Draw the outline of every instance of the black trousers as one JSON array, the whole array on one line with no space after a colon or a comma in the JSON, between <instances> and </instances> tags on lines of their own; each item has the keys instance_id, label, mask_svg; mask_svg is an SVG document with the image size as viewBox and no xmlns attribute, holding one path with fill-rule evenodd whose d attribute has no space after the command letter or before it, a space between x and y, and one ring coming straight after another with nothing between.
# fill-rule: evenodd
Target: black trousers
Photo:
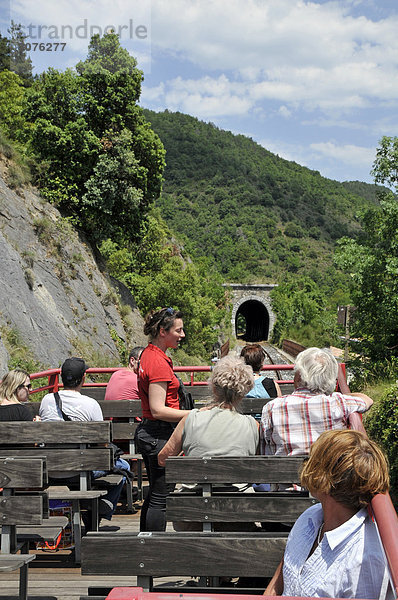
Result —
<instances>
[{"instance_id":1,"label":"black trousers","mask_svg":"<svg viewBox=\"0 0 398 600\"><path fill-rule=\"evenodd\" d=\"M175 489L173 484L166 484L164 467L160 467L157 460L158 454L170 437L174 429L174 424L163 421L152 421L145 418L142 423L137 428L135 437L136 449L142 454L148 476L149 486L149 491L146 497L141 511L140 522L140 531L165 531L166 527L166 496Z\"/></svg>"}]
</instances>

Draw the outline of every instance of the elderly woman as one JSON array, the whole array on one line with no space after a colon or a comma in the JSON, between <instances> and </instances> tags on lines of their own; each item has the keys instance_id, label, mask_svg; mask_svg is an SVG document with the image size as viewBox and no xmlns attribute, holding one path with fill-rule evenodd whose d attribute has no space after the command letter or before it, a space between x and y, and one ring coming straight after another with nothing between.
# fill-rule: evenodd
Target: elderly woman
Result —
<instances>
[{"instance_id":1,"label":"elderly woman","mask_svg":"<svg viewBox=\"0 0 398 600\"><path fill-rule=\"evenodd\" d=\"M177 348L180 342L185 336L181 312L170 307L150 312L146 317L144 328L144 333L150 337L150 342L140 356L138 375L138 390L141 401L143 418L136 431L136 447L143 457L149 481L149 492L145 500L141 511L140 526L140 531L164 531L166 527L165 513L166 507L166 496L173 489L165 480L165 470L158 465L157 455L174 431L175 424L181 420L189 411L179 410L179 402L178 391L180 383L174 373L172 360L165 354L168 348Z\"/></svg>"},{"instance_id":2,"label":"elderly woman","mask_svg":"<svg viewBox=\"0 0 398 600\"><path fill-rule=\"evenodd\" d=\"M247 394L248 397L257 398L262 398L266 399L278 397L282 395L279 385L272 379L261 374L261 370L263 366L266 355L264 349L258 344L251 344L245 346L242 350L240 355L246 363L252 367L254 375L254 386Z\"/></svg>"},{"instance_id":3,"label":"elderly woman","mask_svg":"<svg viewBox=\"0 0 398 600\"><path fill-rule=\"evenodd\" d=\"M158 456L159 465L164 466L167 458L182 453L189 456L204 457L227 456L250 456L256 454L259 441L259 429L258 424L253 417L240 414L237 410L242 399L252 387L254 383L252 369L240 359L227 356L219 361L214 368L210 380L214 401L210 406L200 410L194 409L180 421L171 437Z\"/></svg>"},{"instance_id":4,"label":"elderly woman","mask_svg":"<svg viewBox=\"0 0 398 600\"><path fill-rule=\"evenodd\" d=\"M27 372L21 369L15 369L8 372L3 378L0 384L0 421L33 421L32 415L28 408L21 403L28 402L29 394L31 387L30 377Z\"/></svg>"},{"instance_id":5,"label":"elderly woman","mask_svg":"<svg viewBox=\"0 0 398 600\"><path fill-rule=\"evenodd\" d=\"M283 560L266 590L264 595L302 596L345 598L379 598L386 566L376 527L367 510L367 505L376 494L388 492L389 482L387 462L379 447L362 433L351 430L334 430L323 433L311 448L310 455L302 470L301 483L321 502L309 508L299 517L289 535Z\"/></svg>"}]
</instances>

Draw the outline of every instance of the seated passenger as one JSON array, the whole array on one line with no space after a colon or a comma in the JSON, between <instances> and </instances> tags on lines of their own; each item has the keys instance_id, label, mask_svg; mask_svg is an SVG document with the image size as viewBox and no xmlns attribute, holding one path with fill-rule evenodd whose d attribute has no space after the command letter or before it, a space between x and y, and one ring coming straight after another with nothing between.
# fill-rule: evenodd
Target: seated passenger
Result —
<instances>
[{"instance_id":1,"label":"seated passenger","mask_svg":"<svg viewBox=\"0 0 398 600\"><path fill-rule=\"evenodd\" d=\"M31 388L30 376L27 372L21 369L15 369L8 372L3 378L0 384L0 421L32 421L33 419L31 412L23 403L28 401Z\"/></svg>"},{"instance_id":2,"label":"seated passenger","mask_svg":"<svg viewBox=\"0 0 398 600\"><path fill-rule=\"evenodd\" d=\"M240 359L227 356L219 361L214 368L210 380L214 401L209 407L191 410L178 424L169 440L159 453L158 460L160 466L164 466L167 457L179 455L182 451L187 456L205 457L226 456L255 456L259 441L259 429L258 424L253 417L241 414L237 410L242 399L252 387L254 383L252 369Z\"/></svg>"},{"instance_id":3,"label":"seated passenger","mask_svg":"<svg viewBox=\"0 0 398 600\"><path fill-rule=\"evenodd\" d=\"M387 577L386 564L376 526L368 512L367 505L376 494L388 492L389 483L388 468L385 457L377 445L360 432L351 430L324 432L311 448L310 455L302 470L301 483L321 502L306 510L298 519L290 532L283 558L264 594L292 596L346 598L379 598L384 578Z\"/></svg>"},{"instance_id":4,"label":"seated passenger","mask_svg":"<svg viewBox=\"0 0 398 600\"><path fill-rule=\"evenodd\" d=\"M144 349L142 346L136 346L131 351L129 355L128 364L127 368L119 369L113 373L107 385L105 395L105 400L122 400L139 399L138 389L137 374L139 359L141 354Z\"/></svg>"},{"instance_id":5,"label":"seated passenger","mask_svg":"<svg viewBox=\"0 0 398 600\"><path fill-rule=\"evenodd\" d=\"M84 359L73 357L65 360L61 368L61 377L64 387L58 392L59 397L52 393L45 395L42 400L39 412L42 421L60 421L64 420L79 421L103 421L102 409L96 400L80 393L85 379L86 365ZM100 499L100 516L110 521L116 508L125 481L124 477L119 484L111 487L105 496ZM58 480L64 480L67 485L73 485L79 478L77 473L75 478L66 472L53 472L49 475ZM129 464L119 457L115 463L115 467L121 470L129 471ZM107 473L103 471L93 471L92 475L94 479L101 477ZM86 525L91 521L87 518Z\"/></svg>"},{"instance_id":6,"label":"seated passenger","mask_svg":"<svg viewBox=\"0 0 398 600\"><path fill-rule=\"evenodd\" d=\"M253 398L262 398L267 399L282 395L279 385L270 378L260 374L264 364L265 356L265 352L260 344L251 344L245 346L242 350L240 356L244 359L245 363L252 367L254 375L254 386L246 395Z\"/></svg>"},{"instance_id":7,"label":"seated passenger","mask_svg":"<svg viewBox=\"0 0 398 600\"><path fill-rule=\"evenodd\" d=\"M313 347L305 350L297 356L295 366L294 385L295 389L293 393L270 401L263 408L261 420L262 438L262 453L269 455L291 455L308 454L312 443L326 430L335 429L345 429L348 425L349 415L355 412L362 413L369 409L373 402L371 398L362 393L344 394L335 391L338 371L338 365L336 360L328 349L321 349Z\"/></svg>"}]
</instances>

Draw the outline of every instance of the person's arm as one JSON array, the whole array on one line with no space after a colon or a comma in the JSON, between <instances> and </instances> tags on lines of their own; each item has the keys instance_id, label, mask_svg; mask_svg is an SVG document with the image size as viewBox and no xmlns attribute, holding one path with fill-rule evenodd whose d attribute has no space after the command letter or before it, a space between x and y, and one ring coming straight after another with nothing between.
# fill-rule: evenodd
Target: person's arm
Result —
<instances>
[{"instance_id":1,"label":"person's arm","mask_svg":"<svg viewBox=\"0 0 398 600\"><path fill-rule=\"evenodd\" d=\"M270 582L265 590L263 595L270 596L278 596L282 595L283 591L283 559L282 559L275 572Z\"/></svg>"},{"instance_id":2,"label":"person's arm","mask_svg":"<svg viewBox=\"0 0 398 600\"><path fill-rule=\"evenodd\" d=\"M343 395L348 396L350 396L355 398L359 398L363 400L365 402L366 406L366 410L367 410L372 406L373 402L373 401L370 397L365 394L361 393L348 393Z\"/></svg>"},{"instance_id":3,"label":"person's arm","mask_svg":"<svg viewBox=\"0 0 398 600\"><path fill-rule=\"evenodd\" d=\"M278 383L277 382L273 382L275 383L275 387L277 392L277 397L282 397L282 394L281 389Z\"/></svg>"},{"instance_id":4,"label":"person's arm","mask_svg":"<svg viewBox=\"0 0 398 600\"><path fill-rule=\"evenodd\" d=\"M178 424L173 433L166 444L158 454L158 464L163 467L165 466L166 459L171 456L177 456L181 453L182 447L182 437L184 426L187 416L185 416Z\"/></svg>"},{"instance_id":5,"label":"person's arm","mask_svg":"<svg viewBox=\"0 0 398 600\"><path fill-rule=\"evenodd\" d=\"M156 382L154 383L150 383L148 393L150 410L154 419L170 422L178 422L186 415L188 415L190 411L171 408L166 406L167 382Z\"/></svg>"}]
</instances>

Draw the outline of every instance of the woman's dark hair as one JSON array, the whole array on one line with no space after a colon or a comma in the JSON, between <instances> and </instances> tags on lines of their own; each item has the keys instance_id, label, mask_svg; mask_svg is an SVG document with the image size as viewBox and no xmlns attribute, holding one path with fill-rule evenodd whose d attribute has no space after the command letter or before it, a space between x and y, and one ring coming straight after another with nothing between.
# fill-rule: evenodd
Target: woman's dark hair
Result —
<instances>
[{"instance_id":1,"label":"woman's dark hair","mask_svg":"<svg viewBox=\"0 0 398 600\"><path fill-rule=\"evenodd\" d=\"M246 345L242 350L240 355L244 360L246 364L250 365L255 373L259 372L263 365L265 357L265 352L262 347L258 344L253 344L249 345Z\"/></svg>"},{"instance_id":2,"label":"woman's dark hair","mask_svg":"<svg viewBox=\"0 0 398 600\"><path fill-rule=\"evenodd\" d=\"M163 308L157 311L151 311L146 315L144 327L144 334L150 336L151 339L155 339L159 334L160 329L162 328L168 331L173 325L176 319L180 319L183 318L183 313L170 307L168 308Z\"/></svg>"}]
</instances>

